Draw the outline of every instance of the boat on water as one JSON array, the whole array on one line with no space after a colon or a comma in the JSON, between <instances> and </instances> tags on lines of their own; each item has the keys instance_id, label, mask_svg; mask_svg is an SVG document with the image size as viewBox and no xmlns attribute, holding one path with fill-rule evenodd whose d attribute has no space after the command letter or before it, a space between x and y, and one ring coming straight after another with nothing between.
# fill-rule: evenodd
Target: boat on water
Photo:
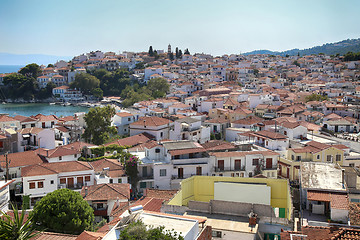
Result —
<instances>
[{"instance_id":1,"label":"boat on water","mask_svg":"<svg viewBox=\"0 0 360 240\"><path fill-rule=\"evenodd\" d=\"M55 105L57 103L53 102L50 102L49 105Z\"/></svg>"}]
</instances>

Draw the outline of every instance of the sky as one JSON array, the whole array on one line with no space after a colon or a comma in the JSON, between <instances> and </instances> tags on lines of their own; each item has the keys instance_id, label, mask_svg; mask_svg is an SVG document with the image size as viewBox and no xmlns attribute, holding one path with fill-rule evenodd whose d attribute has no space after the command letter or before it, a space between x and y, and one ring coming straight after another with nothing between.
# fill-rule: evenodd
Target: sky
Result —
<instances>
[{"instance_id":1,"label":"sky","mask_svg":"<svg viewBox=\"0 0 360 240\"><path fill-rule=\"evenodd\" d=\"M177 0L64 0L58 1L52 0L0 0L0 52L19 54L44 54L62 56L73 56L95 50L120 52L125 51L148 51L150 44L155 49L162 49L166 50L169 42L173 48L178 47L183 50L188 47L190 53L201 52L219 55L234 53L241 53L261 49L280 51L296 48L302 49L333 42L360 37L359 17L360 1L356 0L301 0L296 1L292 0L221 0Z\"/></svg>"}]
</instances>

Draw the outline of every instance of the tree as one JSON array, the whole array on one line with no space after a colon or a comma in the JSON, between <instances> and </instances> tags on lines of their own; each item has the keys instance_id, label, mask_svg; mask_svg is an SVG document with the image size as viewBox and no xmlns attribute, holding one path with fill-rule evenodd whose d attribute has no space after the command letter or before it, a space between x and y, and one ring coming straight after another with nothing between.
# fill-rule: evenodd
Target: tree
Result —
<instances>
[{"instance_id":1,"label":"tree","mask_svg":"<svg viewBox=\"0 0 360 240\"><path fill-rule=\"evenodd\" d=\"M4 240L26 240L31 239L36 236L40 234L40 232L36 230L32 221L34 219L30 216L25 220L25 215L26 211L22 210L20 214L18 210L13 204L12 206L14 216L11 216L6 213L1 212L2 215L0 219L0 238Z\"/></svg>"},{"instance_id":2,"label":"tree","mask_svg":"<svg viewBox=\"0 0 360 240\"><path fill-rule=\"evenodd\" d=\"M149 56L154 56L154 52L152 46L150 46L148 52Z\"/></svg>"},{"instance_id":3,"label":"tree","mask_svg":"<svg viewBox=\"0 0 360 240\"><path fill-rule=\"evenodd\" d=\"M189 48L186 48L184 54L186 55L190 55L190 53L188 49Z\"/></svg>"},{"instance_id":4,"label":"tree","mask_svg":"<svg viewBox=\"0 0 360 240\"><path fill-rule=\"evenodd\" d=\"M152 97L156 98L165 97L167 92L169 92L169 85L166 79L162 78L153 78L148 81L147 89L149 90L152 96Z\"/></svg>"},{"instance_id":5,"label":"tree","mask_svg":"<svg viewBox=\"0 0 360 240\"><path fill-rule=\"evenodd\" d=\"M23 76L32 77L35 79L42 73L40 66L35 63L31 63L33 64L29 64L24 67L20 69L19 73L23 75Z\"/></svg>"},{"instance_id":6,"label":"tree","mask_svg":"<svg viewBox=\"0 0 360 240\"><path fill-rule=\"evenodd\" d=\"M171 51L168 55L169 55L169 59L172 60L174 60L174 55Z\"/></svg>"},{"instance_id":7,"label":"tree","mask_svg":"<svg viewBox=\"0 0 360 240\"><path fill-rule=\"evenodd\" d=\"M298 61L295 60L293 63L295 65L299 67L300 67L300 63L299 65Z\"/></svg>"},{"instance_id":8,"label":"tree","mask_svg":"<svg viewBox=\"0 0 360 240\"><path fill-rule=\"evenodd\" d=\"M65 188L49 193L36 204L30 215L39 227L48 229L52 231L65 233L78 234L91 227L94 220L93 210L87 202L82 197L80 193Z\"/></svg>"},{"instance_id":9,"label":"tree","mask_svg":"<svg viewBox=\"0 0 360 240\"><path fill-rule=\"evenodd\" d=\"M115 113L115 108L108 106L105 107L99 107L91 108L84 118L87 126L84 132L83 136L85 140L94 144L99 145L104 144L112 135L116 135L117 131L115 127L111 126L111 120Z\"/></svg>"},{"instance_id":10,"label":"tree","mask_svg":"<svg viewBox=\"0 0 360 240\"><path fill-rule=\"evenodd\" d=\"M85 93L89 94L94 89L99 87L100 85L100 80L95 77L87 73L79 73L75 75L75 79L70 85L71 88L75 88L79 89Z\"/></svg>"},{"instance_id":11,"label":"tree","mask_svg":"<svg viewBox=\"0 0 360 240\"><path fill-rule=\"evenodd\" d=\"M310 95L305 97L305 101L307 102L312 101L321 101L328 100L328 98L329 97L318 94L312 94Z\"/></svg>"},{"instance_id":12,"label":"tree","mask_svg":"<svg viewBox=\"0 0 360 240\"><path fill-rule=\"evenodd\" d=\"M179 57L179 59L182 58L182 50L180 48L178 56L179 55L178 59Z\"/></svg>"},{"instance_id":13,"label":"tree","mask_svg":"<svg viewBox=\"0 0 360 240\"><path fill-rule=\"evenodd\" d=\"M8 75L3 78L3 84L7 87L6 92L7 97L14 99L22 98L26 100L33 99L36 92L37 84L35 78L31 77L27 77L21 74L15 73L12 74Z\"/></svg>"},{"instance_id":14,"label":"tree","mask_svg":"<svg viewBox=\"0 0 360 240\"><path fill-rule=\"evenodd\" d=\"M178 58L179 58L179 50L177 46L175 52L175 57Z\"/></svg>"},{"instance_id":15,"label":"tree","mask_svg":"<svg viewBox=\"0 0 360 240\"><path fill-rule=\"evenodd\" d=\"M93 96L99 99L102 99L103 97L103 90L100 88L96 88L92 90L92 92Z\"/></svg>"},{"instance_id":16,"label":"tree","mask_svg":"<svg viewBox=\"0 0 360 240\"><path fill-rule=\"evenodd\" d=\"M129 176L131 185L132 186L133 192L135 195L136 197L136 192L137 184L139 180L138 175L138 158L134 156L132 156L126 160L125 161L125 171L127 176Z\"/></svg>"},{"instance_id":17,"label":"tree","mask_svg":"<svg viewBox=\"0 0 360 240\"><path fill-rule=\"evenodd\" d=\"M119 240L159 240L157 239L166 240L183 240L184 238L179 234L173 231L169 231L169 230L164 231L164 226L162 226L155 228L150 228L148 229L146 225L142 222L140 221L136 221L131 223L123 229L120 233Z\"/></svg>"},{"instance_id":18,"label":"tree","mask_svg":"<svg viewBox=\"0 0 360 240\"><path fill-rule=\"evenodd\" d=\"M53 68L55 66L53 64L49 64L48 63L47 68Z\"/></svg>"}]
</instances>

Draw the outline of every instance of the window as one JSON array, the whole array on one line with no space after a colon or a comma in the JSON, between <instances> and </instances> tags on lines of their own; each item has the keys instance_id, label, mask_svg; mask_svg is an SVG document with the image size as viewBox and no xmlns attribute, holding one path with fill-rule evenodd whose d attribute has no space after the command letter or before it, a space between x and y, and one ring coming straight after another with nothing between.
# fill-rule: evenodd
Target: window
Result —
<instances>
[{"instance_id":1,"label":"window","mask_svg":"<svg viewBox=\"0 0 360 240\"><path fill-rule=\"evenodd\" d=\"M301 161L301 156L296 156L296 161Z\"/></svg>"},{"instance_id":2,"label":"window","mask_svg":"<svg viewBox=\"0 0 360 240\"><path fill-rule=\"evenodd\" d=\"M31 127L35 127L35 124L31 124Z\"/></svg>"},{"instance_id":3,"label":"window","mask_svg":"<svg viewBox=\"0 0 360 240\"><path fill-rule=\"evenodd\" d=\"M44 182L40 181L37 183L38 187L39 188L43 188L43 183Z\"/></svg>"},{"instance_id":4,"label":"window","mask_svg":"<svg viewBox=\"0 0 360 240\"><path fill-rule=\"evenodd\" d=\"M60 178L60 184L66 184L66 178Z\"/></svg>"},{"instance_id":5,"label":"window","mask_svg":"<svg viewBox=\"0 0 360 240\"><path fill-rule=\"evenodd\" d=\"M331 155L327 155L327 161L330 162L332 161L332 156Z\"/></svg>"},{"instance_id":6,"label":"window","mask_svg":"<svg viewBox=\"0 0 360 240\"><path fill-rule=\"evenodd\" d=\"M113 179L110 179L109 182L112 183L113 183Z\"/></svg>"},{"instance_id":7,"label":"window","mask_svg":"<svg viewBox=\"0 0 360 240\"><path fill-rule=\"evenodd\" d=\"M291 159L294 160L294 155L291 155Z\"/></svg>"},{"instance_id":8,"label":"window","mask_svg":"<svg viewBox=\"0 0 360 240\"><path fill-rule=\"evenodd\" d=\"M166 176L166 169L160 169L160 176Z\"/></svg>"},{"instance_id":9,"label":"window","mask_svg":"<svg viewBox=\"0 0 360 240\"><path fill-rule=\"evenodd\" d=\"M26 129L26 125L22 125L23 130L25 127Z\"/></svg>"},{"instance_id":10,"label":"window","mask_svg":"<svg viewBox=\"0 0 360 240\"><path fill-rule=\"evenodd\" d=\"M249 177L252 177L253 173L251 172L249 172Z\"/></svg>"},{"instance_id":11,"label":"window","mask_svg":"<svg viewBox=\"0 0 360 240\"><path fill-rule=\"evenodd\" d=\"M52 180L51 179L50 184L54 184L54 180Z\"/></svg>"},{"instance_id":12,"label":"window","mask_svg":"<svg viewBox=\"0 0 360 240\"><path fill-rule=\"evenodd\" d=\"M338 154L336 156L336 161L341 161L341 156L342 155Z\"/></svg>"},{"instance_id":13,"label":"window","mask_svg":"<svg viewBox=\"0 0 360 240\"><path fill-rule=\"evenodd\" d=\"M118 180L118 183L122 183L122 179L120 177Z\"/></svg>"},{"instance_id":14,"label":"window","mask_svg":"<svg viewBox=\"0 0 360 240\"><path fill-rule=\"evenodd\" d=\"M74 154L74 157L77 158L77 154Z\"/></svg>"},{"instance_id":15,"label":"window","mask_svg":"<svg viewBox=\"0 0 360 240\"><path fill-rule=\"evenodd\" d=\"M253 161L252 165L255 166L259 165L259 159L253 159Z\"/></svg>"},{"instance_id":16,"label":"window","mask_svg":"<svg viewBox=\"0 0 360 240\"><path fill-rule=\"evenodd\" d=\"M351 167L355 167L354 163L350 163L349 166Z\"/></svg>"},{"instance_id":17,"label":"window","mask_svg":"<svg viewBox=\"0 0 360 240\"><path fill-rule=\"evenodd\" d=\"M90 176L85 176L85 181L88 182L90 181Z\"/></svg>"},{"instance_id":18,"label":"window","mask_svg":"<svg viewBox=\"0 0 360 240\"><path fill-rule=\"evenodd\" d=\"M160 149L156 148L158 149L155 149L155 153L160 153Z\"/></svg>"},{"instance_id":19,"label":"window","mask_svg":"<svg viewBox=\"0 0 360 240\"><path fill-rule=\"evenodd\" d=\"M128 118L128 122L129 121L132 119Z\"/></svg>"},{"instance_id":20,"label":"window","mask_svg":"<svg viewBox=\"0 0 360 240\"><path fill-rule=\"evenodd\" d=\"M160 137L163 137L163 132L161 132L160 135Z\"/></svg>"},{"instance_id":21,"label":"window","mask_svg":"<svg viewBox=\"0 0 360 240\"><path fill-rule=\"evenodd\" d=\"M35 189L35 182L30 182L29 185L29 189Z\"/></svg>"},{"instance_id":22,"label":"window","mask_svg":"<svg viewBox=\"0 0 360 240\"><path fill-rule=\"evenodd\" d=\"M320 155L317 155L317 159L319 160L320 159Z\"/></svg>"},{"instance_id":23,"label":"window","mask_svg":"<svg viewBox=\"0 0 360 240\"><path fill-rule=\"evenodd\" d=\"M146 188L146 182L140 182L140 188Z\"/></svg>"},{"instance_id":24,"label":"window","mask_svg":"<svg viewBox=\"0 0 360 240\"><path fill-rule=\"evenodd\" d=\"M63 160L62 159L62 156L59 156L59 161Z\"/></svg>"}]
</instances>

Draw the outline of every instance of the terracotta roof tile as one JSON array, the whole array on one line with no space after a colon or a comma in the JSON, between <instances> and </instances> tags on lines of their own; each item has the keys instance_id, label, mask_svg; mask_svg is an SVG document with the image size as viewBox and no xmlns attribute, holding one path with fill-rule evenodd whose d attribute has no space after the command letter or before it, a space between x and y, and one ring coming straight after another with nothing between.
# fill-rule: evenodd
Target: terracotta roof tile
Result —
<instances>
[{"instance_id":1,"label":"terracotta roof tile","mask_svg":"<svg viewBox=\"0 0 360 240\"><path fill-rule=\"evenodd\" d=\"M130 197L130 184L118 183L108 183L104 184L101 184L89 186L84 186L81 191L81 195L83 196L85 200L89 201L100 200L109 200L124 199L128 200ZM89 194L85 195L86 191L87 188L88 193Z\"/></svg>"},{"instance_id":2,"label":"terracotta roof tile","mask_svg":"<svg viewBox=\"0 0 360 240\"><path fill-rule=\"evenodd\" d=\"M41 232L40 234L35 237L31 238L31 240L73 240L77 239L78 236L76 235L65 234L61 233L45 232Z\"/></svg>"},{"instance_id":3,"label":"terracotta roof tile","mask_svg":"<svg viewBox=\"0 0 360 240\"><path fill-rule=\"evenodd\" d=\"M134 146L143 143L147 142L151 139L154 139L155 137L147 133L142 133L137 135L136 135L121 139L119 139L113 142L107 144L104 146L108 146L114 144L121 146Z\"/></svg>"},{"instance_id":4,"label":"terracotta roof tile","mask_svg":"<svg viewBox=\"0 0 360 240\"><path fill-rule=\"evenodd\" d=\"M22 170L22 176L25 177L31 176L46 175L60 173L64 172L68 172L85 171L92 170L92 168L88 163L76 161L68 161L64 162L60 162L46 163L35 165L24 167Z\"/></svg>"},{"instance_id":5,"label":"terracotta roof tile","mask_svg":"<svg viewBox=\"0 0 360 240\"><path fill-rule=\"evenodd\" d=\"M167 119L154 116L150 116L152 117L142 117L136 122L130 124L130 126L159 126L166 125L172 122L172 121Z\"/></svg>"},{"instance_id":6,"label":"terracotta roof tile","mask_svg":"<svg viewBox=\"0 0 360 240\"><path fill-rule=\"evenodd\" d=\"M10 168L15 167L19 167L26 166L43 163L47 161L39 156L36 151L27 151L23 152L13 153L8 154L9 166ZM4 155L0 155L0 160L1 168L5 168L5 162L6 160Z\"/></svg>"}]
</instances>

